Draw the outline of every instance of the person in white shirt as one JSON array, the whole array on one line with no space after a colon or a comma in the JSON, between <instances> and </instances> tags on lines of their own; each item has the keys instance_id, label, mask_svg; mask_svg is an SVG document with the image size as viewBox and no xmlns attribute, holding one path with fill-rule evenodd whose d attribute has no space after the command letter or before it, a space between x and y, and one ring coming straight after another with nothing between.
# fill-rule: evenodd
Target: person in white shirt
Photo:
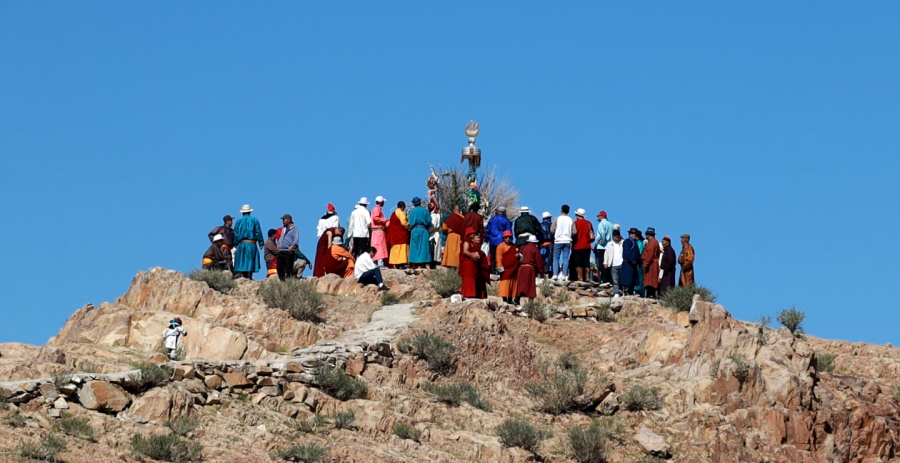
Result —
<instances>
[{"instance_id":1,"label":"person in white shirt","mask_svg":"<svg viewBox=\"0 0 900 463\"><path fill-rule=\"evenodd\" d=\"M616 228L612 233L612 240L607 245L605 249L603 267L610 272L614 294L614 298L620 298L619 284L622 265L624 261L623 256L623 245L620 231Z\"/></svg>"},{"instance_id":2,"label":"person in white shirt","mask_svg":"<svg viewBox=\"0 0 900 463\"><path fill-rule=\"evenodd\" d=\"M327 203L327 213L320 218L317 227L317 238L320 238L328 229L340 227L340 219L336 212L335 207L331 203Z\"/></svg>"},{"instance_id":3,"label":"person in white shirt","mask_svg":"<svg viewBox=\"0 0 900 463\"><path fill-rule=\"evenodd\" d=\"M187 336L187 331L182 326L182 321L180 318L176 318L170 321L170 326L163 331L162 336L165 348L169 351L168 355L171 360L177 360L178 354L178 348L181 347L179 341L179 336Z\"/></svg>"},{"instance_id":4,"label":"person in white shirt","mask_svg":"<svg viewBox=\"0 0 900 463\"><path fill-rule=\"evenodd\" d=\"M370 234L371 216L367 208L369 203L367 197L362 197L351 214L348 224L347 231L347 238L351 239L352 253L355 259L367 251L370 245Z\"/></svg>"},{"instance_id":5,"label":"person in white shirt","mask_svg":"<svg viewBox=\"0 0 900 463\"><path fill-rule=\"evenodd\" d=\"M377 284L379 291L387 291L390 289L384 285L380 267L374 262L373 258L377 252L377 249L373 247L368 247L356 260L354 271L354 277L363 286L371 284Z\"/></svg>"},{"instance_id":6,"label":"person in white shirt","mask_svg":"<svg viewBox=\"0 0 900 463\"><path fill-rule=\"evenodd\" d=\"M572 248L572 237L574 234L574 222L568 215L570 209L569 206L564 204L561 208L561 215L556 218L551 227L551 231L554 235L554 249L552 267L553 276L551 280L567 281L569 273L569 264ZM562 266L562 272L560 272L560 266Z\"/></svg>"}]
</instances>

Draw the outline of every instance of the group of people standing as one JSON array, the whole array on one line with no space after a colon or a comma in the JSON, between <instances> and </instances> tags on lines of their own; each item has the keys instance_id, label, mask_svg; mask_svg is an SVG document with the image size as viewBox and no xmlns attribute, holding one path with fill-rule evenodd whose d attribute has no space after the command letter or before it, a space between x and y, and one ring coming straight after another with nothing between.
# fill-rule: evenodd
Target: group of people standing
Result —
<instances>
[{"instance_id":1,"label":"group of people standing","mask_svg":"<svg viewBox=\"0 0 900 463\"><path fill-rule=\"evenodd\" d=\"M647 297L659 297L676 284L676 264L682 265L678 285L694 285L694 251L688 234L681 235L682 249L677 259L669 235L657 241L655 228L647 228L644 233L632 227L623 238L620 225L610 223L604 210L597 213L597 228L585 218L586 210L577 208L572 219L569 205L563 205L555 218L547 211L539 221L528 207L520 207L518 217L509 220L506 207L498 207L488 221L481 215L479 203L473 203L464 215L459 204L441 217L435 203L413 197L411 209L401 200L388 219L384 212L385 198L378 196L371 211L367 197L360 198L344 228L335 208L329 203L317 226L318 243L314 262L300 252L299 233L290 214L282 215L283 227L270 230L264 242L258 220L251 216L253 209L245 205L238 220L226 215L222 225L208 233L212 244L204 255L203 268L233 271L235 277L249 278L260 269L258 250L264 250L268 277L301 277L305 267L310 266L316 278L331 273L385 289L380 268L434 268L438 265L457 269L463 281L461 293L466 298L484 298L491 273L500 275L499 295L509 302L518 302L520 297L536 297L536 281L541 277L561 281L593 281L612 284L615 296L638 294Z\"/></svg>"}]
</instances>

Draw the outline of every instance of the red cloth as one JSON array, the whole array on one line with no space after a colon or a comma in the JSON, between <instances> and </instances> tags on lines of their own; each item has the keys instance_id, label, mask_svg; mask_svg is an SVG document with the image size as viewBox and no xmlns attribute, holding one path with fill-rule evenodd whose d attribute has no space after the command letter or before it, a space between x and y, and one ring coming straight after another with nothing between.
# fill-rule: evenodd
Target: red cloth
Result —
<instances>
[{"instance_id":1,"label":"red cloth","mask_svg":"<svg viewBox=\"0 0 900 463\"><path fill-rule=\"evenodd\" d=\"M482 216L476 212L470 212L465 215L464 220L464 228L472 228L484 239L484 220Z\"/></svg>"},{"instance_id":2,"label":"red cloth","mask_svg":"<svg viewBox=\"0 0 900 463\"><path fill-rule=\"evenodd\" d=\"M538 248L534 243L527 243L518 251L522 254L522 258L519 264L518 271L518 279L516 292L518 297L523 297L536 298L536 274L543 274L543 261Z\"/></svg>"},{"instance_id":3,"label":"red cloth","mask_svg":"<svg viewBox=\"0 0 900 463\"><path fill-rule=\"evenodd\" d=\"M488 259L484 252L477 248L471 240L466 239L460 249L460 260L458 274L462 277L461 296L469 298L487 299L487 291L486 287L490 272L490 264ZM479 259L474 262L470 257L464 254L467 242L471 249L470 252L478 253Z\"/></svg>"},{"instance_id":4,"label":"red cloth","mask_svg":"<svg viewBox=\"0 0 900 463\"><path fill-rule=\"evenodd\" d=\"M574 223L576 230L575 242L572 249L578 250L587 249L591 249L593 229L591 222L579 217Z\"/></svg>"},{"instance_id":5,"label":"red cloth","mask_svg":"<svg viewBox=\"0 0 900 463\"><path fill-rule=\"evenodd\" d=\"M513 244L502 254L501 261L503 268L504 266L504 271L500 278L503 280L507 280L515 276L519 265L518 252L517 246Z\"/></svg>"},{"instance_id":6,"label":"red cloth","mask_svg":"<svg viewBox=\"0 0 900 463\"><path fill-rule=\"evenodd\" d=\"M455 213L451 213L443 222L448 228L450 232L462 235L465 229L465 222L464 217L460 215Z\"/></svg>"},{"instance_id":7,"label":"red cloth","mask_svg":"<svg viewBox=\"0 0 900 463\"><path fill-rule=\"evenodd\" d=\"M397 211L395 210L388 223L387 230L387 243L389 248L395 245L408 244L410 243L410 237L411 231L404 227L397 215Z\"/></svg>"},{"instance_id":8,"label":"red cloth","mask_svg":"<svg viewBox=\"0 0 900 463\"><path fill-rule=\"evenodd\" d=\"M321 277L325 275L325 271L326 265L331 265L333 260L329 249L331 245L331 237L337 228L328 228L319 239L317 246L315 262L313 269L313 276L317 277Z\"/></svg>"}]
</instances>

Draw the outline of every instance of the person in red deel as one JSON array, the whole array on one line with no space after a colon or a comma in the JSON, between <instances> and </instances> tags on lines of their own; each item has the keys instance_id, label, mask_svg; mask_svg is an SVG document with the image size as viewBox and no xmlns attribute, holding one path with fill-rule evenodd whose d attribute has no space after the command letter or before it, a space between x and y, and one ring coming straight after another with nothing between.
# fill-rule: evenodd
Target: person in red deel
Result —
<instances>
[{"instance_id":1,"label":"person in red deel","mask_svg":"<svg viewBox=\"0 0 900 463\"><path fill-rule=\"evenodd\" d=\"M486 255L481 249L482 241L482 234L473 227L466 228L463 244L460 250L459 267L458 274L462 278L461 295L466 298L487 299L487 282L490 277L490 264Z\"/></svg>"}]
</instances>

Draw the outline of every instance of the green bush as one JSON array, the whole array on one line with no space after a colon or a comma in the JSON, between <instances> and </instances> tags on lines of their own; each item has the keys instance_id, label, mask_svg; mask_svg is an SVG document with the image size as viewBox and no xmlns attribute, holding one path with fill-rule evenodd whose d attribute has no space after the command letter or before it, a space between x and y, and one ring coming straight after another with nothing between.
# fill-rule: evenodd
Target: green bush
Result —
<instances>
[{"instance_id":1,"label":"green bush","mask_svg":"<svg viewBox=\"0 0 900 463\"><path fill-rule=\"evenodd\" d=\"M291 447L274 452L274 457L289 461L308 463L316 463L324 460L329 454L329 448L321 446L315 443L304 444L294 443Z\"/></svg>"},{"instance_id":2,"label":"green bush","mask_svg":"<svg viewBox=\"0 0 900 463\"><path fill-rule=\"evenodd\" d=\"M589 427L573 427L568 430L568 440L570 455L579 463L607 463L610 443L614 440L618 440L622 430L621 424L612 419L595 420Z\"/></svg>"},{"instance_id":3,"label":"green bush","mask_svg":"<svg viewBox=\"0 0 900 463\"><path fill-rule=\"evenodd\" d=\"M555 292L556 288L554 284L548 279L543 279L539 287L541 296L548 298L553 296Z\"/></svg>"},{"instance_id":4,"label":"green bush","mask_svg":"<svg viewBox=\"0 0 900 463\"><path fill-rule=\"evenodd\" d=\"M900 383L893 383L890 389L889 395L891 396L894 401L900 403Z\"/></svg>"},{"instance_id":5,"label":"green bush","mask_svg":"<svg viewBox=\"0 0 900 463\"><path fill-rule=\"evenodd\" d=\"M54 428L57 431L70 436L93 442L94 440L95 429L91 426L88 418L82 418L71 416L66 416L55 423Z\"/></svg>"},{"instance_id":6,"label":"green bush","mask_svg":"<svg viewBox=\"0 0 900 463\"><path fill-rule=\"evenodd\" d=\"M433 288L437 294L444 298L449 297L460 292L462 281L456 269L437 269L430 272L428 278Z\"/></svg>"},{"instance_id":7,"label":"green bush","mask_svg":"<svg viewBox=\"0 0 900 463\"><path fill-rule=\"evenodd\" d=\"M626 410L632 411L657 410L661 408L661 402L658 396L658 392L657 388L647 388L639 385L635 385L623 396L622 405Z\"/></svg>"},{"instance_id":8,"label":"green bush","mask_svg":"<svg viewBox=\"0 0 900 463\"><path fill-rule=\"evenodd\" d=\"M269 308L279 308L286 311L294 318L298 320L315 322L320 320L319 316L325 309L325 301L323 295L318 292L314 283L307 280L289 278L284 281L273 279L267 280L260 288L259 295Z\"/></svg>"},{"instance_id":9,"label":"green bush","mask_svg":"<svg viewBox=\"0 0 900 463\"><path fill-rule=\"evenodd\" d=\"M429 369L435 372L446 375L453 371L454 365L452 354L455 350L455 346L450 342L438 336L427 334L422 334L412 338L404 338L398 344L398 350L404 353L416 356L418 358L426 360Z\"/></svg>"},{"instance_id":10,"label":"green bush","mask_svg":"<svg viewBox=\"0 0 900 463\"><path fill-rule=\"evenodd\" d=\"M508 418L494 430L505 447L520 447L535 454L541 442L550 437L550 433L532 425L527 421L522 419Z\"/></svg>"},{"instance_id":11,"label":"green bush","mask_svg":"<svg viewBox=\"0 0 900 463\"><path fill-rule=\"evenodd\" d=\"M819 371L826 372L830 373L834 371L835 367L834 363L835 355L830 353L824 352L817 352L815 355L816 359L817 369Z\"/></svg>"},{"instance_id":12,"label":"green bush","mask_svg":"<svg viewBox=\"0 0 900 463\"><path fill-rule=\"evenodd\" d=\"M771 326L771 317L767 316L761 316L756 319L756 324L760 326L758 326L757 339L760 345L766 345L770 337L770 333L766 330Z\"/></svg>"},{"instance_id":13,"label":"green bush","mask_svg":"<svg viewBox=\"0 0 900 463\"><path fill-rule=\"evenodd\" d=\"M131 452L138 457L148 457L158 460L176 463L191 462L202 461L202 445L198 443L192 443L175 434L143 436L140 432L131 438Z\"/></svg>"},{"instance_id":14,"label":"green bush","mask_svg":"<svg viewBox=\"0 0 900 463\"><path fill-rule=\"evenodd\" d=\"M542 323L548 319L550 315L550 310L543 302L535 298L531 298L522 307L523 312L527 314L529 317Z\"/></svg>"},{"instance_id":15,"label":"green bush","mask_svg":"<svg viewBox=\"0 0 900 463\"><path fill-rule=\"evenodd\" d=\"M717 299L717 295L708 288L697 285L689 286L677 286L669 288L663 296L660 301L662 305L678 312L689 311L692 305L692 301L695 294L700 295L702 300L707 302L714 303Z\"/></svg>"},{"instance_id":16,"label":"green bush","mask_svg":"<svg viewBox=\"0 0 900 463\"><path fill-rule=\"evenodd\" d=\"M734 365L734 369L732 373L735 378L739 380L740 383L744 383L749 377L750 370L750 366L745 356L738 354L733 354L729 357Z\"/></svg>"},{"instance_id":17,"label":"green bush","mask_svg":"<svg viewBox=\"0 0 900 463\"><path fill-rule=\"evenodd\" d=\"M336 429L351 429L356 428L354 424L356 419L354 411L349 411L339 412L335 413L332 418Z\"/></svg>"},{"instance_id":18,"label":"green bush","mask_svg":"<svg viewBox=\"0 0 900 463\"><path fill-rule=\"evenodd\" d=\"M410 439L416 442L420 442L422 431L402 421L397 421L394 425L392 429L393 434L397 436L402 439Z\"/></svg>"},{"instance_id":19,"label":"green bush","mask_svg":"<svg viewBox=\"0 0 900 463\"><path fill-rule=\"evenodd\" d=\"M565 305L569 303L571 299L571 295L567 288L563 287L558 289L555 294L555 300L558 305Z\"/></svg>"},{"instance_id":20,"label":"green bush","mask_svg":"<svg viewBox=\"0 0 900 463\"><path fill-rule=\"evenodd\" d=\"M22 442L18 448L18 453L20 457L28 458L34 460L53 462L61 462L62 460L56 457L58 453L66 449L66 445L64 441L53 434L50 434L44 438L33 442Z\"/></svg>"},{"instance_id":21,"label":"green bush","mask_svg":"<svg viewBox=\"0 0 900 463\"><path fill-rule=\"evenodd\" d=\"M805 318L805 313L801 311L796 310L795 305L790 308L781 310L777 316L777 321L789 330L795 336L803 335L804 331L802 324Z\"/></svg>"},{"instance_id":22,"label":"green bush","mask_svg":"<svg viewBox=\"0 0 900 463\"><path fill-rule=\"evenodd\" d=\"M211 288L222 293L226 293L238 287L237 286L231 273L227 271L197 269L195 268L188 273L187 277L195 281L204 282Z\"/></svg>"},{"instance_id":23,"label":"green bush","mask_svg":"<svg viewBox=\"0 0 900 463\"><path fill-rule=\"evenodd\" d=\"M610 302L605 302L596 308L597 316L598 320L602 322L615 322L616 319L612 310Z\"/></svg>"},{"instance_id":24,"label":"green bush","mask_svg":"<svg viewBox=\"0 0 900 463\"><path fill-rule=\"evenodd\" d=\"M398 304L402 301L397 295L389 292L383 292L381 298L381 306L388 306Z\"/></svg>"},{"instance_id":25,"label":"green bush","mask_svg":"<svg viewBox=\"0 0 900 463\"><path fill-rule=\"evenodd\" d=\"M189 416L183 416L175 420L166 420L163 424L167 427L174 433L185 438L192 431L201 425L197 418Z\"/></svg>"},{"instance_id":26,"label":"green bush","mask_svg":"<svg viewBox=\"0 0 900 463\"><path fill-rule=\"evenodd\" d=\"M555 366L545 365L538 365L538 372L541 377L539 381L525 384L526 391L533 396L537 404L537 410L555 415L584 408L589 402L586 392L586 386L588 378L588 372L581 368L573 354L564 354L557 361Z\"/></svg>"},{"instance_id":27,"label":"green bush","mask_svg":"<svg viewBox=\"0 0 900 463\"><path fill-rule=\"evenodd\" d=\"M29 418L27 415L23 414L18 411L15 411L4 419L4 421L9 427L17 428L25 426Z\"/></svg>"},{"instance_id":28,"label":"green bush","mask_svg":"<svg viewBox=\"0 0 900 463\"><path fill-rule=\"evenodd\" d=\"M142 361L131 364L133 368L140 370L138 373L130 374L127 378L127 385L135 390L142 391L161 385L171 378L171 372L163 368L151 361Z\"/></svg>"},{"instance_id":29,"label":"green bush","mask_svg":"<svg viewBox=\"0 0 900 463\"><path fill-rule=\"evenodd\" d=\"M67 385L71 382L72 378L72 374L63 373L62 371L58 371L52 375L51 379L51 383L55 385L57 389L61 388Z\"/></svg>"},{"instance_id":30,"label":"green bush","mask_svg":"<svg viewBox=\"0 0 900 463\"><path fill-rule=\"evenodd\" d=\"M323 416L316 414L306 420L298 420L296 423L296 429L303 433L310 434L314 434L318 428L324 424L325 420Z\"/></svg>"},{"instance_id":31,"label":"green bush","mask_svg":"<svg viewBox=\"0 0 900 463\"><path fill-rule=\"evenodd\" d=\"M351 399L360 398L364 397L367 391L367 387L364 381L347 373L341 368L325 365L316 368L316 382L322 389L325 392L333 397L343 401Z\"/></svg>"},{"instance_id":32,"label":"green bush","mask_svg":"<svg viewBox=\"0 0 900 463\"><path fill-rule=\"evenodd\" d=\"M435 395L438 401L454 406L458 406L463 401L467 402L474 407L489 412L492 408L490 402L482 396L476 387L467 382L458 382L446 384L425 383L422 388Z\"/></svg>"}]
</instances>

